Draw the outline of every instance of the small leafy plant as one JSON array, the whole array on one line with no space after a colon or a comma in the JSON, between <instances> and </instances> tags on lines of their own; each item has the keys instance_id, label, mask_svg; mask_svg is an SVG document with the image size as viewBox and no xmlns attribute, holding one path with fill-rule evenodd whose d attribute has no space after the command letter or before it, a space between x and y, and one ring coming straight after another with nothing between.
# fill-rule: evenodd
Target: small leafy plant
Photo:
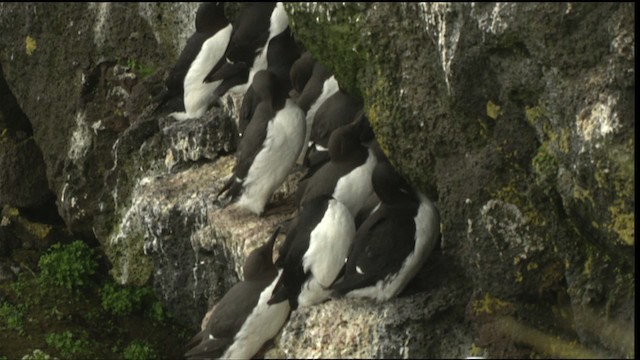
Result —
<instances>
[{"instance_id":1,"label":"small leafy plant","mask_svg":"<svg viewBox=\"0 0 640 360\"><path fill-rule=\"evenodd\" d=\"M24 334L24 310L19 306L14 306L7 302L3 302L0 306L0 329L5 329L14 330L18 331L21 335Z\"/></svg>"},{"instance_id":2,"label":"small leafy plant","mask_svg":"<svg viewBox=\"0 0 640 360\"><path fill-rule=\"evenodd\" d=\"M149 317L159 322L161 322L168 318L168 316L162 305L159 301L154 301L149 308L148 313Z\"/></svg>"},{"instance_id":3,"label":"small leafy plant","mask_svg":"<svg viewBox=\"0 0 640 360\"><path fill-rule=\"evenodd\" d=\"M56 359L39 349L35 349L32 353L27 354L22 357L21 360L49 360ZM2 360L1 357L0 360Z\"/></svg>"},{"instance_id":4,"label":"small leafy plant","mask_svg":"<svg viewBox=\"0 0 640 360\"><path fill-rule=\"evenodd\" d=\"M144 299L152 294L150 287L135 288L125 287L109 282L108 281L100 291L102 306L104 310L116 315L126 315L141 309Z\"/></svg>"},{"instance_id":5,"label":"small leafy plant","mask_svg":"<svg viewBox=\"0 0 640 360\"><path fill-rule=\"evenodd\" d=\"M123 356L125 360L147 360L160 358L157 352L148 342L141 341L136 340L131 343L125 348L123 352Z\"/></svg>"},{"instance_id":6,"label":"small leafy plant","mask_svg":"<svg viewBox=\"0 0 640 360\"><path fill-rule=\"evenodd\" d=\"M45 340L48 345L56 349L62 357L69 358L78 354L87 354L89 351L89 342L87 339L88 335L84 331L79 337L75 337L72 332L67 330L61 333L53 333L45 335Z\"/></svg>"},{"instance_id":7,"label":"small leafy plant","mask_svg":"<svg viewBox=\"0 0 640 360\"><path fill-rule=\"evenodd\" d=\"M40 280L45 284L57 287L63 287L70 291L76 291L89 284L91 276L95 273L97 266L95 258L94 250L88 247L84 242L79 240L67 245L55 244L50 248L48 252L41 257L38 264L40 269Z\"/></svg>"}]
</instances>

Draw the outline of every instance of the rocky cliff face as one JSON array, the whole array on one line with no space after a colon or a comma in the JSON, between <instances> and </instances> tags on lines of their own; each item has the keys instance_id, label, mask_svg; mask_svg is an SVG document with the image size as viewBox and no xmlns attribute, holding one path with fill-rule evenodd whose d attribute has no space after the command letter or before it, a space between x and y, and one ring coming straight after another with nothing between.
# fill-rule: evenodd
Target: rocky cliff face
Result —
<instances>
[{"instance_id":1,"label":"rocky cliff face","mask_svg":"<svg viewBox=\"0 0 640 360\"><path fill-rule=\"evenodd\" d=\"M442 216L443 245L400 298L383 304L349 300L333 301L294 313L267 356L310 357L458 357L472 355L509 356L634 356L634 229L635 8L633 4L351 3L286 4L295 36L336 75L342 86L362 98L378 139L393 163L415 186L436 200ZM18 164L0 167L0 201L15 206L36 208L51 201L48 194L53 192L58 212L72 232L98 239L113 265L112 275L122 283L153 282L159 296L176 316L195 327L206 311L240 276L243 257L268 237L273 226L292 216L290 196L295 190L296 172L274 198L275 208L260 218L237 212L232 206L222 210L215 198L232 166L236 143L234 115L239 99L226 99L199 120L177 123L163 114L153 115L151 101L192 30L197 4L40 3L36 4L0 4L0 61L7 86L0 82L1 164Z\"/></svg>"}]
</instances>

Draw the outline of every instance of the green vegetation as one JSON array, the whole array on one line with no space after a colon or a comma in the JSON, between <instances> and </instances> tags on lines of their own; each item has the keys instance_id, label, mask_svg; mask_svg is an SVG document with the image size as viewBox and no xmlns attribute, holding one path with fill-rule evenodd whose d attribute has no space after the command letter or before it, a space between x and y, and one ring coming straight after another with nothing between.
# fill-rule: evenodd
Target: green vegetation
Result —
<instances>
[{"instance_id":1,"label":"green vegetation","mask_svg":"<svg viewBox=\"0 0 640 360\"><path fill-rule=\"evenodd\" d=\"M23 270L15 281L0 283L0 293L4 295L0 303L0 331L1 355L9 359L87 359L91 358L108 359L133 359L180 358L183 346L194 331L177 325L165 311L149 285L138 287L117 285L107 274L106 269L100 270L98 252L81 241L76 241L66 245L56 244L39 257L35 250L18 250L20 258L29 259L23 264L25 268L40 269L37 273Z\"/></svg>"},{"instance_id":2,"label":"green vegetation","mask_svg":"<svg viewBox=\"0 0 640 360\"><path fill-rule=\"evenodd\" d=\"M38 264L40 269L40 279L44 284L56 287L63 287L68 290L77 291L88 285L91 277L95 272L97 267L97 263L94 258L94 251L81 241L76 241L68 245L55 244L50 248L49 252L41 257Z\"/></svg>"},{"instance_id":3,"label":"green vegetation","mask_svg":"<svg viewBox=\"0 0 640 360\"><path fill-rule=\"evenodd\" d=\"M143 341L133 341L124 349L123 353L124 359L129 360L142 360L155 359L159 358L157 351L151 346L147 343Z\"/></svg>"},{"instance_id":4,"label":"green vegetation","mask_svg":"<svg viewBox=\"0 0 640 360\"><path fill-rule=\"evenodd\" d=\"M155 73L156 71L155 67L145 65L138 62L134 59L129 58L128 60L127 58L127 67L128 67L134 72L142 79L151 75Z\"/></svg>"},{"instance_id":5,"label":"green vegetation","mask_svg":"<svg viewBox=\"0 0 640 360\"><path fill-rule=\"evenodd\" d=\"M74 336L71 331L68 330L61 333L53 333L45 335L45 340L48 345L56 349L62 357L67 358L73 357L77 355L88 354L90 351L87 332L83 332L78 336Z\"/></svg>"},{"instance_id":6,"label":"green vegetation","mask_svg":"<svg viewBox=\"0 0 640 360\"><path fill-rule=\"evenodd\" d=\"M39 349L35 349L32 353L22 356L22 360L45 360L58 359L53 357Z\"/></svg>"},{"instance_id":7,"label":"green vegetation","mask_svg":"<svg viewBox=\"0 0 640 360\"><path fill-rule=\"evenodd\" d=\"M102 306L104 310L115 315L127 315L133 312L141 309L143 303L143 299L152 295L153 293L151 288L147 287L138 288L124 287L119 286L113 283L107 282L100 291Z\"/></svg>"},{"instance_id":8,"label":"green vegetation","mask_svg":"<svg viewBox=\"0 0 640 360\"><path fill-rule=\"evenodd\" d=\"M23 336L24 333L24 306L14 306L4 301L0 306L0 329L16 331Z\"/></svg>"}]
</instances>

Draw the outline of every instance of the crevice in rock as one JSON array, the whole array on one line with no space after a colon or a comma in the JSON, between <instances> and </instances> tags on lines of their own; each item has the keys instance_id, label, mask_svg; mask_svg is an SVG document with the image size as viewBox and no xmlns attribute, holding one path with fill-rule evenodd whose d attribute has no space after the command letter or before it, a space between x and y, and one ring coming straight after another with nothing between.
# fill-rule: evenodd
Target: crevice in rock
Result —
<instances>
[{"instance_id":1,"label":"crevice in rock","mask_svg":"<svg viewBox=\"0 0 640 360\"><path fill-rule=\"evenodd\" d=\"M55 196L48 186L47 176L42 151L33 138L33 126L19 104L4 76L2 64L0 64L0 125L0 177L0 205L6 204L19 208L21 212L35 221L58 225L62 225L61 219L57 212L55 201Z\"/></svg>"},{"instance_id":2,"label":"crevice in rock","mask_svg":"<svg viewBox=\"0 0 640 360\"><path fill-rule=\"evenodd\" d=\"M0 131L7 130L7 135L11 135L19 138L25 138L33 136L33 129L31 124L19 105L5 78L1 62L0 64L0 99L3 99L0 103Z\"/></svg>"}]
</instances>

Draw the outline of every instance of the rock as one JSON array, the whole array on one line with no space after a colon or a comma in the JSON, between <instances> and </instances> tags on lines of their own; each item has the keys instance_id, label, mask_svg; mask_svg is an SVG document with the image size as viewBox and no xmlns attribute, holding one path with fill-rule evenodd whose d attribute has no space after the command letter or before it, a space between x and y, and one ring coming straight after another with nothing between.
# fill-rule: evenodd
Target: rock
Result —
<instances>
[{"instance_id":1,"label":"rock","mask_svg":"<svg viewBox=\"0 0 640 360\"><path fill-rule=\"evenodd\" d=\"M627 335L633 332L635 311L634 144L635 65L633 4L615 3L287 3L286 7L295 37L335 74L342 87L363 100L376 137L391 161L408 180L437 203L442 217L442 246L400 298L381 304L345 298L295 312L266 357L367 357L560 356L552 348L540 346L515 330L549 339L562 338L584 350L611 357L634 357L634 348ZM112 273L119 282L140 284L150 281L171 313L196 329L202 316L241 275L244 256L267 238L274 226L295 214L290 198L300 174L293 174L275 197L273 207L263 218L244 214L230 206L224 209L215 197L232 167L236 136L233 121L241 98L225 99L199 120L176 123L166 116L180 105L179 98L154 114L151 99L163 88L163 80L192 30L197 3L1 4L0 10L0 61L7 84L0 92L14 96L16 104L0 107L0 125L10 131L0 160L14 165L26 185L11 201L36 204L48 188L54 193L58 212L75 235L98 239L113 266Z\"/></svg>"},{"instance_id":2,"label":"rock","mask_svg":"<svg viewBox=\"0 0 640 360\"><path fill-rule=\"evenodd\" d=\"M32 136L33 132L31 125L25 115L17 104L16 100L6 81L0 63L0 96L3 100L0 106L0 204L16 207L29 208L43 207L48 200L50 194L47 183L47 179L41 150L39 149Z\"/></svg>"},{"instance_id":3,"label":"rock","mask_svg":"<svg viewBox=\"0 0 640 360\"><path fill-rule=\"evenodd\" d=\"M47 180L41 151L33 140L33 138L29 138L19 141L6 134L0 143L0 204L7 204L16 207L36 208L45 204L49 199L49 190L47 184Z\"/></svg>"},{"instance_id":4,"label":"rock","mask_svg":"<svg viewBox=\"0 0 640 360\"><path fill-rule=\"evenodd\" d=\"M633 356L626 346L615 346L587 319L594 314L600 324L624 324L621 329L633 329L633 244L632 216L634 212L633 169L633 99L635 94L632 4L549 4L457 3L453 4L315 3L286 4L295 36L322 62L332 70L343 87L362 97L377 138L394 165L418 188L437 201L442 214L444 240L475 286L468 307L484 303L501 304L536 328L557 334L558 313L549 313L550 308L570 309L565 319L576 326L572 338L612 356ZM479 336L488 318L472 311L468 314ZM502 348L514 345L493 343L484 347L490 356L502 356Z\"/></svg>"},{"instance_id":5,"label":"rock","mask_svg":"<svg viewBox=\"0 0 640 360\"><path fill-rule=\"evenodd\" d=\"M257 217L240 211L232 205L222 209L216 197L231 169L234 159L230 157L223 157L212 163L206 163L190 167L178 173L144 177L136 186L131 196L132 204L127 210L117 232L106 247L114 263L113 275L123 283L144 283L153 275L154 284L164 303L177 318L192 326L197 326L206 312L242 275L242 265L246 256L267 239L275 225L288 217L293 209L289 203L292 185L285 185L274 197L280 206L267 211L266 217ZM289 177L292 184L300 174Z\"/></svg>"},{"instance_id":6,"label":"rock","mask_svg":"<svg viewBox=\"0 0 640 360\"><path fill-rule=\"evenodd\" d=\"M379 303L366 299L345 299L332 300L316 306L301 308L293 312L276 343L278 353L287 358L462 358L469 355L472 342L471 331L464 323L464 307L471 294L468 287L460 278L461 270L450 264L450 255L445 252L436 252L418 276L398 298ZM439 269L448 269L444 273Z\"/></svg>"},{"instance_id":7,"label":"rock","mask_svg":"<svg viewBox=\"0 0 640 360\"><path fill-rule=\"evenodd\" d=\"M165 164L170 172L175 165L204 160L214 160L221 154L226 154L235 152L238 135L236 124L229 113L220 108L214 108L199 119L190 119L186 121L179 122L170 117L165 118L161 125L163 129L163 135L170 143L165 160Z\"/></svg>"},{"instance_id":8,"label":"rock","mask_svg":"<svg viewBox=\"0 0 640 360\"><path fill-rule=\"evenodd\" d=\"M197 4L88 4L59 4L47 5L34 3L21 6L9 3L0 5L0 37L5 45L0 53L0 58L6 79L22 110L33 126L33 138L42 151L47 172L48 186L56 196L58 208L68 226L76 233L89 237L93 236L93 218L100 212L99 205L103 190L104 173L113 166L111 148L121 133L132 121L125 106L134 85L169 64L170 60L176 58L186 39L192 33ZM19 27L14 24L26 24Z\"/></svg>"}]
</instances>

